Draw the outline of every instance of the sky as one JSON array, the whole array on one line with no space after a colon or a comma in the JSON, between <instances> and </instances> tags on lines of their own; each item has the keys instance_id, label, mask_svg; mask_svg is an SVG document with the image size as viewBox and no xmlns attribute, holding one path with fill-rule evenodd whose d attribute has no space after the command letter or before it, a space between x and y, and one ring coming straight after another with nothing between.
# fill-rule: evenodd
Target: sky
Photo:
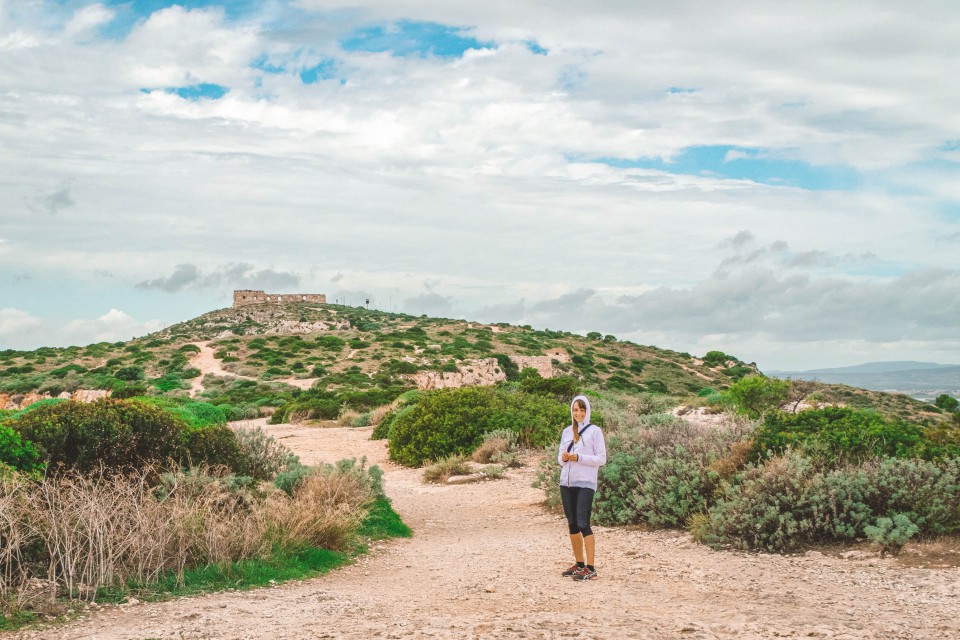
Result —
<instances>
[{"instance_id":1,"label":"sky","mask_svg":"<svg viewBox=\"0 0 960 640\"><path fill-rule=\"evenodd\" d=\"M960 5L953 1L575 1L333 0L0 0L0 350L126 340L231 304L233 289L261 289L274 293L326 293L330 301L410 313L603 334L698 355L718 349L769 370L796 370L894 359L960 363Z\"/></svg>"}]
</instances>

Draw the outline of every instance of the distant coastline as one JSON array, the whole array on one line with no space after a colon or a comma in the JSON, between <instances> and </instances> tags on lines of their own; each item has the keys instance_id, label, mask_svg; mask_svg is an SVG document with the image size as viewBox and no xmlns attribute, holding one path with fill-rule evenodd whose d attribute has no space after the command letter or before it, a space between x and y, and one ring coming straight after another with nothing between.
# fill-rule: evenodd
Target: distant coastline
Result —
<instances>
[{"instance_id":1,"label":"distant coastline","mask_svg":"<svg viewBox=\"0 0 960 640\"><path fill-rule=\"evenodd\" d=\"M781 371L775 370L766 372L768 376L784 379L815 380L826 383L847 385L877 391L903 394L920 400L932 402L937 396L944 393L956 397L960 397L960 365L909 361L892 361L890 362L874 362L848 367L814 369L802 371Z\"/></svg>"}]
</instances>

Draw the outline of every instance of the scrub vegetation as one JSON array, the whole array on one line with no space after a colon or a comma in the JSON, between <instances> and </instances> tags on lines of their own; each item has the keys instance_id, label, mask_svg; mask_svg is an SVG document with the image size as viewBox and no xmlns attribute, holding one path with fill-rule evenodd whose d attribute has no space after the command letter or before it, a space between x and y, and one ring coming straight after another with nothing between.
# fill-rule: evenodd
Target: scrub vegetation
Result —
<instances>
[{"instance_id":1,"label":"scrub vegetation","mask_svg":"<svg viewBox=\"0 0 960 640\"><path fill-rule=\"evenodd\" d=\"M381 470L349 459L334 465L304 466L292 452L261 430L231 430L222 411L207 403L158 397L124 399L106 398L91 403L49 401L5 417L0 426L0 624L14 627L42 615L56 617L69 609L71 601L115 601L134 595L143 598L221 588L240 588L311 575L339 566L364 549L364 540L409 534L384 495Z\"/></svg>"},{"instance_id":2,"label":"scrub vegetation","mask_svg":"<svg viewBox=\"0 0 960 640\"><path fill-rule=\"evenodd\" d=\"M714 402L731 410L710 421L691 420L650 407L636 407L627 396L598 393L593 406L603 414L608 450L608 464L601 468L601 481L595 503L596 520L607 525L642 524L657 527L687 528L697 540L714 546L777 552L793 551L814 545L872 540L885 552L897 553L909 539L960 534L960 413L936 424L916 425L869 410L829 406L792 412L781 408L783 398L792 391L779 381L758 378L741 380ZM539 484L546 490L548 504L558 506L557 469L552 450L542 463ZM769 406L757 402L757 398L770 400Z\"/></svg>"},{"instance_id":3,"label":"scrub vegetation","mask_svg":"<svg viewBox=\"0 0 960 640\"><path fill-rule=\"evenodd\" d=\"M37 401L24 408L0 410L0 604L10 620L63 607L70 599L117 598L256 584L293 575L306 575L348 561L368 537L410 535L384 497L380 470L355 461L311 468L263 431L232 429L229 422L269 415L273 423L335 421L348 426L373 426L373 439L386 439L390 458L404 465L428 467L436 481L483 463L494 478L517 463L517 449L545 451L539 480L549 503L557 503L555 445L561 427L569 422L569 398L580 392L592 398L592 421L605 429L609 455L595 503L596 518L603 524L687 528L697 540L716 546L784 552L822 543L869 540L893 554L914 538L960 533L960 415L947 397L931 405L901 396L820 383L769 380L751 364L717 350L698 357L619 340L615 337L403 315L331 305L298 305L219 310L131 342L0 352L0 399L20 405L28 393ZM495 385L419 390L416 375L459 375L481 362L500 379ZM208 344L229 376L203 375L191 363ZM86 403L52 397L84 389L107 389L113 397ZM552 378L522 364L526 355L549 360Z\"/></svg>"}]
</instances>

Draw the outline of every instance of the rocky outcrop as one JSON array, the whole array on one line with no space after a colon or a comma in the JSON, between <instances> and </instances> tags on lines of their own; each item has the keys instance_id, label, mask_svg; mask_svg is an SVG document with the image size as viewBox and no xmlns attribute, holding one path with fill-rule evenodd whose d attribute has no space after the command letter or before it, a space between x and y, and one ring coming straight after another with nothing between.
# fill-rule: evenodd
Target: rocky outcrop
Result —
<instances>
[{"instance_id":1,"label":"rocky outcrop","mask_svg":"<svg viewBox=\"0 0 960 640\"><path fill-rule=\"evenodd\" d=\"M44 395L34 392L30 392L25 395L21 401L19 408L24 408L30 405L45 399L49 399L51 396L44 394Z\"/></svg>"},{"instance_id":2,"label":"rocky outcrop","mask_svg":"<svg viewBox=\"0 0 960 640\"><path fill-rule=\"evenodd\" d=\"M76 390L71 396L71 400L80 402L89 403L102 398L108 397L112 394L110 390Z\"/></svg>"},{"instance_id":3,"label":"rocky outcrop","mask_svg":"<svg viewBox=\"0 0 960 640\"><path fill-rule=\"evenodd\" d=\"M42 394L35 392L31 392L24 395L16 395L0 394L0 409L7 409L16 410L23 409L37 402L53 398L48 394ZM77 390L72 393L64 392L57 396L58 399L67 399L80 402L89 403L102 398L108 397L112 394L110 390L82 390Z\"/></svg>"},{"instance_id":4,"label":"rocky outcrop","mask_svg":"<svg viewBox=\"0 0 960 640\"><path fill-rule=\"evenodd\" d=\"M431 389L454 388L471 385L488 386L506 380L506 374L500 369L499 364L495 358L488 358L469 361L459 364L457 372L429 371L422 371L409 376L417 385L418 389Z\"/></svg>"}]
</instances>

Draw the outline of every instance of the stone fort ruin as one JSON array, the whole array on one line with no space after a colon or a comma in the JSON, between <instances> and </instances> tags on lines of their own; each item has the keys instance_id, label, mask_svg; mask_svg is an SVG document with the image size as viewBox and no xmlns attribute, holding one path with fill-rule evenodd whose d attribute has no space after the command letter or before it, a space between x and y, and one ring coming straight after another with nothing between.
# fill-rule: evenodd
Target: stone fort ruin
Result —
<instances>
[{"instance_id":1,"label":"stone fort ruin","mask_svg":"<svg viewBox=\"0 0 960 640\"><path fill-rule=\"evenodd\" d=\"M326 294L304 294L300 293L268 294L261 290L235 290L233 297L233 307L236 308L249 305L264 304L273 304L294 303L305 302L326 304Z\"/></svg>"}]
</instances>

